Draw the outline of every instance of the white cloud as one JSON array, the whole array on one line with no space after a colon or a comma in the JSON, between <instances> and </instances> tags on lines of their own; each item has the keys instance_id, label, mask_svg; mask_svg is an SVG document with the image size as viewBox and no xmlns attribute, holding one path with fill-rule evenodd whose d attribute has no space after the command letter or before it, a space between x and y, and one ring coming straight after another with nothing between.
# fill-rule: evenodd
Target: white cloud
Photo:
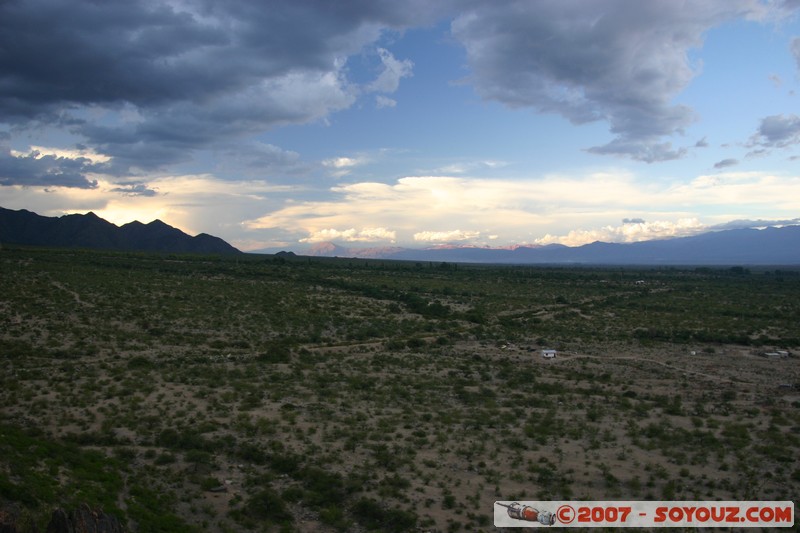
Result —
<instances>
[{"instance_id":1,"label":"white cloud","mask_svg":"<svg viewBox=\"0 0 800 533\"><path fill-rule=\"evenodd\" d=\"M333 187L325 200L286 203L281 207L246 223L253 229L279 228L302 239L330 240L332 228L337 228L343 239L364 238L363 227L392 228L391 241L406 243L459 241L478 244L490 240L496 244L547 242L584 243L599 239L623 242L682 235L696 230L705 224L721 223L734 218L782 217L793 218L800 210L800 177L778 176L760 173L723 172L698 177L688 182L660 183L637 182L630 173L606 172L582 176L556 175L527 180L498 180L442 176L423 176L402 178L393 183L361 182ZM379 240L376 233L369 241ZM628 222L617 226L626 217ZM637 218L629 218L634 211Z\"/></svg>"},{"instance_id":2,"label":"white cloud","mask_svg":"<svg viewBox=\"0 0 800 533\"><path fill-rule=\"evenodd\" d=\"M383 95L376 95L376 108L394 108L397 104L396 100L387 97Z\"/></svg>"},{"instance_id":3,"label":"white cloud","mask_svg":"<svg viewBox=\"0 0 800 533\"><path fill-rule=\"evenodd\" d=\"M708 229L708 225L701 223L697 218L686 218L675 221L664 221L627 223L617 226L605 226L597 229L587 230L572 230L565 235L555 236L549 234L533 242L544 245L557 243L569 246L577 246L597 241L608 242L619 242L626 243L650 240L688 236L696 234Z\"/></svg>"},{"instance_id":4,"label":"white cloud","mask_svg":"<svg viewBox=\"0 0 800 533\"><path fill-rule=\"evenodd\" d=\"M378 241L387 240L391 242L395 242L396 236L396 232L382 228L364 228L359 233L359 237L364 240L373 241Z\"/></svg>"},{"instance_id":5,"label":"white cloud","mask_svg":"<svg viewBox=\"0 0 800 533\"><path fill-rule=\"evenodd\" d=\"M415 233L413 236L414 241L421 242L444 242L467 241L473 241L481 236L479 231L464 231L456 229L458 230L442 231L426 231Z\"/></svg>"},{"instance_id":6,"label":"white cloud","mask_svg":"<svg viewBox=\"0 0 800 533\"><path fill-rule=\"evenodd\" d=\"M349 168L363 164L363 160L358 158L342 157L333 158L323 161L323 165L327 167L331 167L337 169Z\"/></svg>"},{"instance_id":7,"label":"white cloud","mask_svg":"<svg viewBox=\"0 0 800 533\"><path fill-rule=\"evenodd\" d=\"M394 93L398 88L402 78L413 76L413 62L409 60L398 60L387 50L383 48L379 48L378 53L382 63L383 70L376 80L373 81L366 89L371 92Z\"/></svg>"},{"instance_id":8,"label":"white cloud","mask_svg":"<svg viewBox=\"0 0 800 533\"><path fill-rule=\"evenodd\" d=\"M395 242L396 236L396 232L380 227L376 228L363 228L359 230L352 228L345 230L339 230L331 228L327 228L313 232L307 237L300 239L299 242L306 243L315 243L333 241L358 242L380 242L384 241Z\"/></svg>"},{"instance_id":9,"label":"white cloud","mask_svg":"<svg viewBox=\"0 0 800 533\"><path fill-rule=\"evenodd\" d=\"M599 240L621 242L678 236L737 219L795 219L800 211L800 177L752 172L721 172L698 176L688 182L639 182L629 173L609 171L580 175L555 174L536 179L519 180L437 176L404 177L391 183L363 182L339 185L326 190L312 190L297 186L276 185L258 181L226 181L207 175L160 176L144 182L111 181L107 176L91 175L98 182L96 188L0 186L4 207L15 209L26 208L50 216L91 210L117 224L160 219L191 234L204 232L219 236L245 250L283 243L308 243L332 240L361 243L397 243L411 245L427 242L458 242L468 244L501 246L511 244L558 242L573 245ZM295 200L313 193L317 200Z\"/></svg>"},{"instance_id":10,"label":"white cloud","mask_svg":"<svg viewBox=\"0 0 800 533\"><path fill-rule=\"evenodd\" d=\"M509 162L498 160L471 160L452 163L441 167L436 170L440 173L448 175L492 171L508 166Z\"/></svg>"},{"instance_id":11,"label":"white cloud","mask_svg":"<svg viewBox=\"0 0 800 533\"><path fill-rule=\"evenodd\" d=\"M339 178L347 175L356 167L363 165L368 162L368 159L364 157L338 157L325 160L321 163L325 167L331 169L330 175Z\"/></svg>"},{"instance_id":12,"label":"white cloud","mask_svg":"<svg viewBox=\"0 0 800 533\"><path fill-rule=\"evenodd\" d=\"M687 183L678 183L663 191L660 196L660 201L667 204L692 206L699 213L711 207L717 208L725 206L733 212L754 213L746 216L774 216L793 216L800 211L800 176L785 176L754 172L728 172L719 174L699 176Z\"/></svg>"}]
</instances>

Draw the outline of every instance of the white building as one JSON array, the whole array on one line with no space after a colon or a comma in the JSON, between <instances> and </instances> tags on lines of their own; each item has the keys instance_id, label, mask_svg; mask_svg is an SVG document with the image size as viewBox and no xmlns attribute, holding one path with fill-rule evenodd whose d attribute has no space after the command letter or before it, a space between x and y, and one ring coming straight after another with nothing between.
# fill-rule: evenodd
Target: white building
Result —
<instances>
[{"instance_id":1,"label":"white building","mask_svg":"<svg viewBox=\"0 0 800 533\"><path fill-rule=\"evenodd\" d=\"M552 359L556 357L557 353L557 351L553 349L545 349L541 351L541 354L542 358L548 359Z\"/></svg>"}]
</instances>

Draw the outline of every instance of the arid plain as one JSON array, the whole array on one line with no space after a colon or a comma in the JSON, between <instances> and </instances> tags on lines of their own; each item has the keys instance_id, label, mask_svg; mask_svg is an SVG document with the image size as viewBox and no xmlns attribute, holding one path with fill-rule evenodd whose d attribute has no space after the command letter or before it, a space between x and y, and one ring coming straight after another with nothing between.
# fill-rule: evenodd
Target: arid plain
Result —
<instances>
[{"instance_id":1,"label":"arid plain","mask_svg":"<svg viewBox=\"0 0 800 533\"><path fill-rule=\"evenodd\" d=\"M731 499L790 500L800 493L800 351L800 271L788 269L688 268L657 269L508 267L266 256L214 257L7 248L0 250L0 503L42 528L53 508L88 504L115 515L132 531L491 531L494 500L617 499ZM540 357L545 347L559 351L555 360Z\"/></svg>"}]
</instances>

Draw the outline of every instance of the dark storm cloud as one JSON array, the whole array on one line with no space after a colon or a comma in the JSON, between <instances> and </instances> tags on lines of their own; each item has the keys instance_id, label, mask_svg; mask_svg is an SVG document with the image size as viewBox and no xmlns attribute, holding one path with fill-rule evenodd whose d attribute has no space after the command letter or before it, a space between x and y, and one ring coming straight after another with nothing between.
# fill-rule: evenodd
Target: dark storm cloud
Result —
<instances>
[{"instance_id":1,"label":"dark storm cloud","mask_svg":"<svg viewBox=\"0 0 800 533\"><path fill-rule=\"evenodd\" d=\"M146 186L146 184L138 183L133 184L129 184L125 186L114 188L110 191L119 193L125 196L134 196L153 197L159 194L157 191Z\"/></svg>"},{"instance_id":2,"label":"dark storm cloud","mask_svg":"<svg viewBox=\"0 0 800 533\"><path fill-rule=\"evenodd\" d=\"M538 2L486 3L458 17L452 24L453 35L466 47L469 62L474 74L471 80L484 98L500 101L512 107L530 107L560 114L576 124L605 120L616 137L607 145L590 148L593 153L621 155L648 162L680 158L687 152L662 141L663 137L678 133L695 119L693 111L685 106L670 103L695 75L695 70L686 58L688 50L701 45L703 33L713 26L737 17L755 13L759 8L758 2L751 0L716 0L692 3L658 0L637 3L624 0L543 0Z\"/></svg>"},{"instance_id":3,"label":"dark storm cloud","mask_svg":"<svg viewBox=\"0 0 800 533\"><path fill-rule=\"evenodd\" d=\"M444 4L363 0L345 2L277 0L266 3L241 0L212 0L99 2L91 0L5 0L0 3L0 120L19 129L47 126L65 129L99 152L115 158L109 170L123 175L133 169L150 169L190 159L191 152L283 124L308 122L353 104L357 91L347 80L344 70L345 59L376 40L384 28L401 28L433 20ZM90 114L112 115L103 121Z\"/></svg>"},{"instance_id":4,"label":"dark storm cloud","mask_svg":"<svg viewBox=\"0 0 800 533\"><path fill-rule=\"evenodd\" d=\"M196 101L248 87L295 70L330 71L338 57L350 54L375 37L377 30L388 25L400 26L418 19L408 12L425 13L431 9L402 9L393 2L317 2L273 1L268 3L237 1L192 1L172 4L140 1L111 2L48 0L11 0L0 3L0 111L5 117L29 118L51 108L71 104L100 104L126 102L145 106L184 101Z\"/></svg>"},{"instance_id":5,"label":"dark storm cloud","mask_svg":"<svg viewBox=\"0 0 800 533\"><path fill-rule=\"evenodd\" d=\"M0 185L26 185L59 186L82 188L93 188L97 185L96 181L87 178L86 173L96 170L96 166L90 160L83 158L74 159L47 155L32 154L24 156L13 156L8 152L1 152L0 157Z\"/></svg>"},{"instance_id":6,"label":"dark storm cloud","mask_svg":"<svg viewBox=\"0 0 800 533\"><path fill-rule=\"evenodd\" d=\"M0 132L0 186L19 185L62 186L80 188L93 188L97 186L97 182L86 177L87 173L100 171L103 164L97 164L87 158L67 158L33 151L27 154L16 154L12 153L9 143L11 136L6 132Z\"/></svg>"},{"instance_id":7,"label":"dark storm cloud","mask_svg":"<svg viewBox=\"0 0 800 533\"><path fill-rule=\"evenodd\" d=\"M381 52L384 69L395 69L359 86L348 78L347 59L376 44L386 29L402 30L452 18L452 35L465 47L474 85L482 96L515 107L530 107L559 114L578 124L600 120L608 122L613 140L588 150L651 162L680 158L687 152L663 138L678 133L695 118L691 108L670 103L696 73L686 58L687 50L701 44L703 32L721 22L753 13L759 0L704 0L690 3L659 0L632 2L625 0L542 0L535 2L392 0L270 0L131 0L122 2L87 0L0 0L0 121L13 131L58 130L97 153L112 157L102 171L119 176L135 175L192 160L200 149L229 153L238 142L248 154L240 159L255 162L261 157L297 171L297 162L253 147L252 136L274 127L317 120L353 105L359 96L376 90L395 90L400 79L412 75L413 61ZM85 174L96 169L91 162L51 156L18 159L0 150L1 179L7 182L92 184Z\"/></svg>"},{"instance_id":8,"label":"dark storm cloud","mask_svg":"<svg viewBox=\"0 0 800 533\"><path fill-rule=\"evenodd\" d=\"M274 79L266 79L254 86L226 93L218 97L210 97L201 102L178 101L165 105L140 109L140 120L126 124L110 126L88 123L75 127L73 131L83 136L100 152L114 156L116 171L124 173L127 168L134 166L144 169L153 169L191 159L193 149L209 147L224 149L245 136L259 133L271 127L304 122L325 116L332 111L345 108L353 103L354 96L346 83L334 72L289 73Z\"/></svg>"},{"instance_id":9,"label":"dark storm cloud","mask_svg":"<svg viewBox=\"0 0 800 533\"><path fill-rule=\"evenodd\" d=\"M13 0L0 3L0 77L3 89L0 98L0 110L5 118L28 119L70 104L100 104L124 102L147 105L221 90L223 86L237 83L236 79L216 75L221 67L209 67L197 50L222 50L232 45L224 33L210 25L196 22L189 16L165 7L149 6L135 2L68 2L49 0Z\"/></svg>"}]
</instances>

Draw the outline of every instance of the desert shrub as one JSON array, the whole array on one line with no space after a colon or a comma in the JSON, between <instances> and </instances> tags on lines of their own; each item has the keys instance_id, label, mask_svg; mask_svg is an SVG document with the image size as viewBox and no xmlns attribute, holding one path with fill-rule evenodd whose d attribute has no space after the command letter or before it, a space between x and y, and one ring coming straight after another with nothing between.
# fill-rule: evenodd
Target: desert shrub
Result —
<instances>
[{"instance_id":1,"label":"desert shrub","mask_svg":"<svg viewBox=\"0 0 800 533\"><path fill-rule=\"evenodd\" d=\"M728 422L724 424L721 434L725 439L727 443L735 449L741 449L747 446L751 442L750 429L745 425L732 422Z\"/></svg>"},{"instance_id":2,"label":"desert shrub","mask_svg":"<svg viewBox=\"0 0 800 533\"><path fill-rule=\"evenodd\" d=\"M267 347L257 358L258 361L265 363L288 363L291 359L291 350L287 345L276 342Z\"/></svg>"},{"instance_id":3,"label":"desert shrub","mask_svg":"<svg viewBox=\"0 0 800 533\"><path fill-rule=\"evenodd\" d=\"M134 449L127 447L117 447L113 449L113 455L117 458L123 461L128 462L132 462L136 457L136 452Z\"/></svg>"},{"instance_id":4,"label":"desert shrub","mask_svg":"<svg viewBox=\"0 0 800 533\"><path fill-rule=\"evenodd\" d=\"M445 509L453 509L456 504L456 500L453 494L448 492L443 495L442 502L442 507Z\"/></svg>"},{"instance_id":5,"label":"desert shrub","mask_svg":"<svg viewBox=\"0 0 800 533\"><path fill-rule=\"evenodd\" d=\"M367 498L362 498L353 505L353 512L357 521L370 530L386 531L391 533L409 531L414 529L417 524L417 519L416 515L408 511L387 508L385 505L373 499Z\"/></svg>"},{"instance_id":6,"label":"desert shrub","mask_svg":"<svg viewBox=\"0 0 800 533\"><path fill-rule=\"evenodd\" d=\"M319 513L320 520L324 523L334 527L341 531L348 531L352 524L345 516L343 509L339 506L334 505L321 509Z\"/></svg>"},{"instance_id":7,"label":"desert shrub","mask_svg":"<svg viewBox=\"0 0 800 533\"><path fill-rule=\"evenodd\" d=\"M406 346L411 349L419 349L425 346L426 342L422 339L418 338L414 337L416 338L411 338L406 341Z\"/></svg>"},{"instance_id":8,"label":"desert shrub","mask_svg":"<svg viewBox=\"0 0 800 533\"><path fill-rule=\"evenodd\" d=\"M300 469L300 457L290 453L272 453L266 458L272 470L282 474L288 474L293 475Z\"/></svg>"},{"instance_id":9,"label":"desert shrub","mask_svg":"<svg viewBox=\"0 0 800 533\"><path fill-rule=\"evenodd\" d=\"M99 451L84 449L72 442L57 442L33 432L24 431L9 425L0 425L0 460L3 467L0 471L0 499L17 502L29 508L58 503L64 505L76 506L82 501L90 501L102 506L105 510L120 515L124 514L117 508L117 497L122 487L121 471L125 465L117 459L107 457ZM63 472L63 480L53 474Z\"/></svg>"},{"instance_id":10,"label":"desert shrub","mask_svg":"<svg viewBox=\"0 0 800 533\"><path fill-rule=\"evenodd\" d=\"M678 485L675 480L670 480L662 487L662 498L665 500L674 500L676 496L677 492Z\"/></svg>"},{"instance_id":11,"label":"desert shrub","mask_svg":"<svg viewBox=\"0 0 800 533\"><path fill-rule=\"evenodd\" d=\"M391 476L387 476L382 479L379 485L378 492L381 497L400 497L405 490L410 487L410 482L406 479L401 477L395 473Z\"/></svg>"},{"instance_id":12,"label":"desert shrub","mask_svg":"<svg viewBox=\"0 0 800 533\"><path fill-rule=\"evenodd\" d=\"M284 490L281 495L283 500L290 502L296 502L301 500L305 494L302 488L296 486L292 486Z\"/></svg>"},{"instance_id":13,"label":"desert shrub","mask_svg":"<svg viewBox=\"0 0 800 533\"><path fill-rule=\"evenodd\" d=\"M214 449L214 443L204 437L196 431L184 428L179 431L173 428L166 428L160 432L156 438L156 443L160 446L167 448L185 450L198 450L209 451Z\"/></svg>"},{"instance_id":14,"label":"desert shrub","mask_svg":"<svg viewBox=\"0 0 800 533\"><path fill-rule=\"evenodd\" d=\"M202 467L210 467L213 463L213 458L208 452L196 449L190 449L183 455L186 462L192 465L194 470L196 471Z\"/></svg>"},{"instance_id":15,"label":"desert shrub","mask_svg":"<svg viewBox=\"0 0 800 533\"><path fill-rule=\"evenodd\" d=\"M245 504L244 511L247 516L263 521L280 524L293 522L293 518L281 496L273 490L269 488L264 488L250 497Z\"/></svg>"},{"instance_id":16,"label":"desert shrub","mask_svg":"<svg viewBox=\"0 0 800 533\"><path fill-rule=\"evenodd\" d=\"M297 477L301 479L306 490L304 497L304 501L309 505L321 507L328 507L334 505L341 505L345 496L345 491L343 479L338 473L333 472L329 472L317 467L305 467L297 473Z\"/></svg>"},{"instance_id":17,"label":"desert shrub","mask_svg":"<svg viewBox=\"0 0 800 533\"><path fill-rule=\"evenodd\" d=\"M200 478L199 483L201 490L208 491L218 487L223 484L217 478L210 476Z\"/></svg>"},{"instance_id":18,"label":"desert shrub","mask_svg":"<svg viewBox=\"0 0 800 533\"><path fill-rule=\"evenodd\" d=\"M242 460L254 463L254 464L261 465L265 464L267 460L267 455L262 448L255 444L247 442L243 442L238 445L235 452L237 457Z\"/></svg>"},{"instance_id":19,"label":"desert shrub","mask_svg":"<svg viewBox=\"0 0 800 533\"><path fill-rule=\"evenodd\" d=\"M127 366L131 369L146 369L152 367L152 362L147 358L143 356L135 356L128 360Z\"/></svg>"},{"instance_id":20,"label":"desert shrub","mask_svg":"<svg viewBox=\"0 0 800 533\"><path fill-rule=\"evenodd\" d=\"M154 464L161 466L174 463L176 461L176 457L169 453L162 453L157 456L154 461Z\"/></svg>"},{"instance_id":21,"label":"desert shrub","mask_svg":"<svg viewBox=\"0 0 800 533\"><path fill-rule=\"evenodd\" d=\"M15 339L0 339L0 355L10 359L16 359L28 357L35 354L35 350L29 342Z\"/></svg>"},{"instance_id":22,"label":"desert shrub","mask_svg":"<svg viewBox=\"0 0 800 533\"><path fill-rule=\"evenodd\" d=\"M173 500L163 493L155 491L137 484L130 488L130 496L127 501L129 515L136 525L138 530L156 533L168 533L172 532L189 533L199 532L196 528L187 524L170 510Z\"/></svg>"},{"instance_id":23,"label":"desert shrub","mask_svg":"<svg viewBox=\"0 0 800 533\"><path fill-rule=\"evenodd\" d=\"M406 342L400 339L392 338L385 342L384 345L385 349L391 351L398 351L404 349L406 346Z\"/></svg>"}]
</instances>

